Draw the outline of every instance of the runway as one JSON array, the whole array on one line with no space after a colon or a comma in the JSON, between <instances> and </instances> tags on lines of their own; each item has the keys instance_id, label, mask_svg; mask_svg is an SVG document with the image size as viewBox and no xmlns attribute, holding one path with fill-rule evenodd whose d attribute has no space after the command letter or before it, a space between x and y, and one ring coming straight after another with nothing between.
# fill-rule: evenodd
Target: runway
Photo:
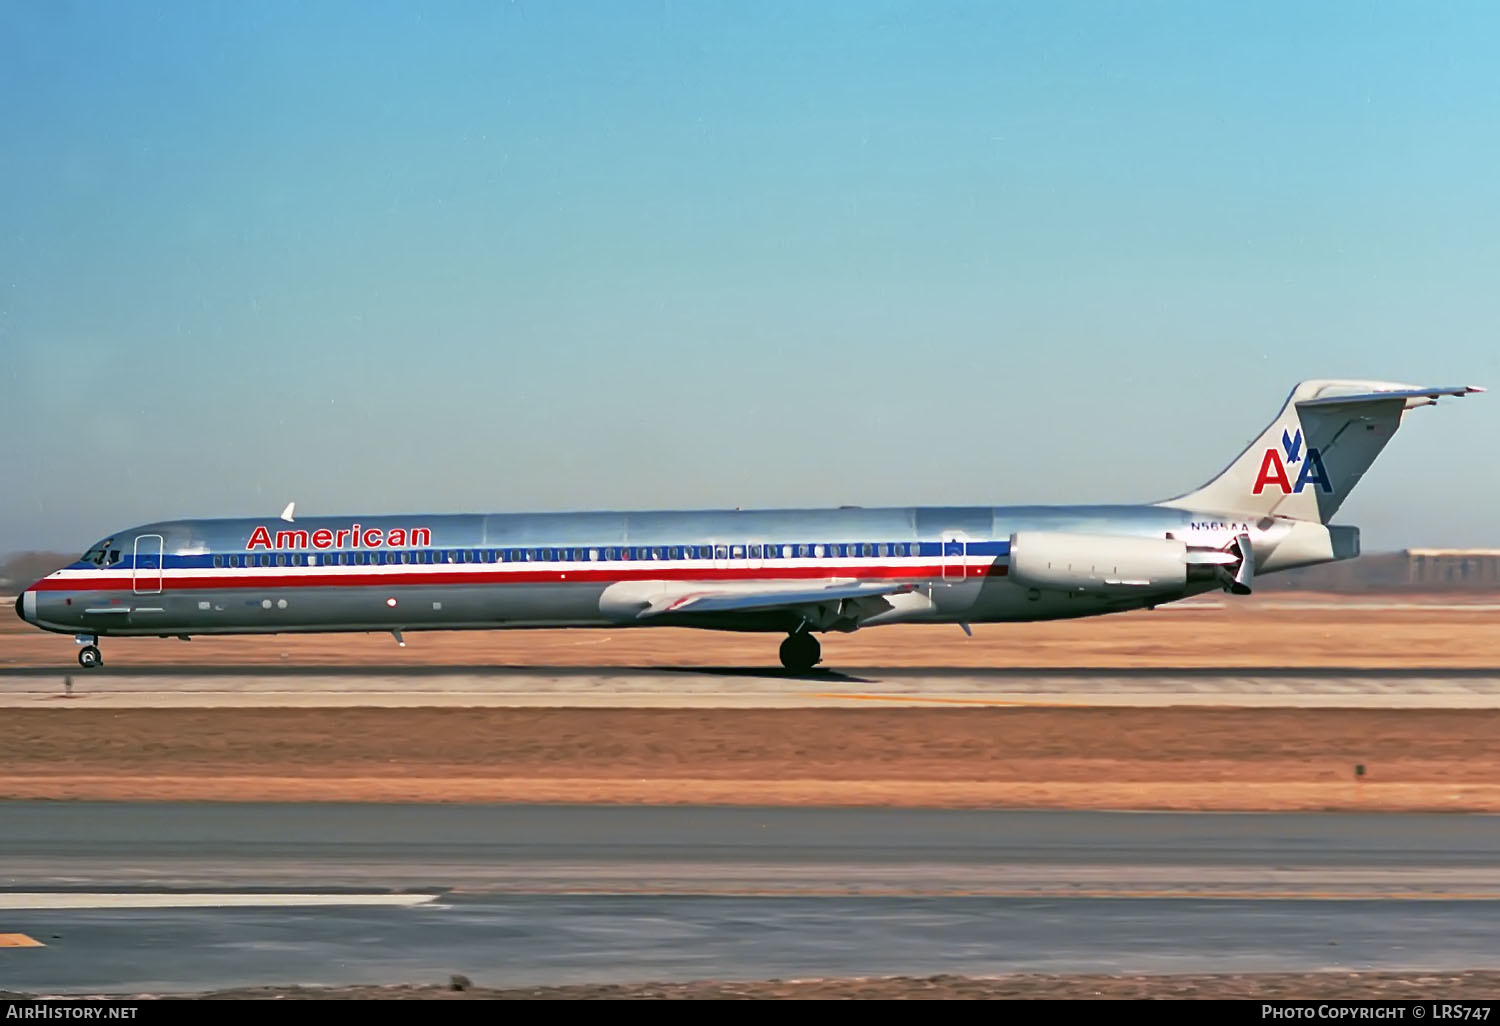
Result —
<instances>
[{"instance_id":1,"label":"runway","mask_svg":"<svg viewBox=\"0 0 1500 1026\"><path fill-rule=\"evenodd\" d=\"M1500 709L1500 668L1454 669L1283 668L1090 670L857 667L799 674L754 667L439 667L370 667L184 667L67 672L40 668L0 671L0 708L49 708L63 703L98 708L247 707L351 707L355 706L757 708L972 705L1034 707L1085 706L1149 707L1186 706Z\"/></svg>"},{"instance_id":2,"label":"runway","mask_svg":"<svg viewBox=\"0 0 1500 1026\"><path fill-rule=\"evenodd\" d=\"M1491 965L1500 937L1500 818L1462 815L1277 815L527 806L8 803L0 836L0 933L29 937L42 946L0 948L0 977L9 989L32 993L184 993L229 986L443 981L460 972L482 986L542 986L562 983L940 973L1071 972L1224 972L1375 968L1448 970Z\"/></svg>"}]
</instances>

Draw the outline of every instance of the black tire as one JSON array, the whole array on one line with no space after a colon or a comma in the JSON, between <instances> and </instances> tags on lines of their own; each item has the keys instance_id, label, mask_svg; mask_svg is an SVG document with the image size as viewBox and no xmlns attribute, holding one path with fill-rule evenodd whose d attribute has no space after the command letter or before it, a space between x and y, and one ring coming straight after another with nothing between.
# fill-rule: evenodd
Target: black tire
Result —
<instances>
[{"instance_id":1,"label":"black tire","mask_svg":"<svg viewBox=\"0 0 1500 1026\"><path fill-rule=\"evenodd\" d=\"M805 671L810 669L821 660L821 646L817 639L808 633L789 635L780 646L780 660L786 669L794 671Z\"/></svg>"},{"instance_id":2,"label":"black tire","mask_svg":"<svg viewBox=\"0 0 1500 1026\"><path fill-rule=\"evenodd\" d=\"M102 666L102 656L100 650L95 645L86 645L78 652L78 662L83 669L92 669Z\"/></svg>"}]
</instances>

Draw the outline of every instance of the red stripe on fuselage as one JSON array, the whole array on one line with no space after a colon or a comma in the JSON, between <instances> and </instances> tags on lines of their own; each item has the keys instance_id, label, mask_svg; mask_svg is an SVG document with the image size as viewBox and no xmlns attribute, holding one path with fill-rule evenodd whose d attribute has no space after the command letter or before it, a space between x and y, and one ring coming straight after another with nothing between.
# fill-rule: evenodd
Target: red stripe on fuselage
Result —
<instances>
[{"instance_id":1,"label":"red stripe on fuselage","mask_svg":"<svg viewBox=\"0 0 1500 1026\"><path fill-rule=\"evenodd\" d=\"M628 570L620 569L427 571L351 573L331 573L321 568L307 568L297 573L258 572L219 576L162 577L162 590L225 590L339 587L467 586L505 584L610 583L641 580L766 582L819 579L938 580L944 577L943 565L914 567L865 566L855 567L712 568L701 567ZM33 590L78 592L133 591L141 583L155 590L158 579L154 570L138 582L129 576L48 578L33 584ZM974 579L1008 574L1004 563L948 568L948 578Z\"/></svg>"}]
</instances>

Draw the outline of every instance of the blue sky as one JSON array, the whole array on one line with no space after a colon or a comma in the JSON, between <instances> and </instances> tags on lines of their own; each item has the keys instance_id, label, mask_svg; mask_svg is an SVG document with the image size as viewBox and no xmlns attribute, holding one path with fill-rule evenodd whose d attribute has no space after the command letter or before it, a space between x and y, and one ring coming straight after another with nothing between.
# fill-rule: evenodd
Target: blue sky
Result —
<instances>
[{"instance_id":1,"label":"blue sky","mask_svg":"<svg viewBox=\"0 0 1500 1026\"><path fill-rule=\"evenodd\" d=\"M0 458L0 549L77 548L126 525L174 516L315 513L869 504L1148 501L1180 493L1212 476L1269 420L1297 379L1325 376L1500 386L1500 7L1484 3L687 3L647 2L120 4L28 0L0 5L0 403L12 435ZM1339 514L1364 529L1366 548L1500 544L1493 446L1500 438L1500 398L1491 394L1416 412Z\"/></svg>"}]
</instances>

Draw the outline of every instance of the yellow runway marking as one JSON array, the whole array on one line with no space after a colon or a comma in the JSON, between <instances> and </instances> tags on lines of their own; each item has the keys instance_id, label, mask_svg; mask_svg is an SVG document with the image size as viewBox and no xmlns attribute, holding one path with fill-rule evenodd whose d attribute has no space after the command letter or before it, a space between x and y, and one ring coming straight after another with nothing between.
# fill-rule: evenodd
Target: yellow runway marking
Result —
<instances>
[{"instance_id":1,"label":"yellow runway marking","mask_svg":"<svg viewBox=\"0 0 1500 1026\"><path fill-rule=\"evenodd\" d=\"M0 948L41 947L46 945L27 935L19 933L0 933Z\"/></svg>"}]
</instances>

